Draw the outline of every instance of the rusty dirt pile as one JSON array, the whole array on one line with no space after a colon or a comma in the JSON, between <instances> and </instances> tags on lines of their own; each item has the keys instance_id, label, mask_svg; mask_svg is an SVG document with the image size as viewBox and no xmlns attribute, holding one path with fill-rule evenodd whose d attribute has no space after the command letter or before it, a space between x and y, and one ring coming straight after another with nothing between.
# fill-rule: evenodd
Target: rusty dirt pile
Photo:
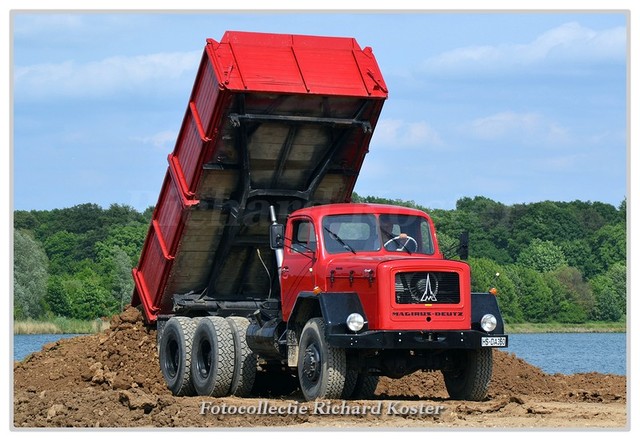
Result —
<instances>
[{"instance_id":1,"label":"rusty dirt pile","mask_svg":"<svg viewBox=\"0 0 640 441\"><path fill-rule=\"evenodd\" d=\"M232 412L225 414L201 413L203 402L231 406L255 406L267 402L276 406L305 404L298 390L286 395L274 395L274 378L265 380L272 388L257 388L256 398L245 399L235 398L175 397L167 390L159 367L155 329L146 327L138 310L129 308L111 319L111 328L99 334L82 336L47 345L40 351L15 364L13 374L14 397L13 420L15 428L46 427L147 427L152 428L175 427L334 427L532 427L625 427L627 423L626 394L626 377L593 373L569 375L550 375L507 352L495 350L493 376L487 400L480 402L449 401L440 372L418 372L398 380L381 377L373 403L380 403L383 409L396 409L396 403L406 403L408 409L419 404L441 405L445 411L436 415L416 415L409 412L384 412L380 415L356 415L343 413L328 415L290 411L279 415L251 415ZM354 402L347 406L362 406L368 402Z\"/></svg>"}]
</instances>

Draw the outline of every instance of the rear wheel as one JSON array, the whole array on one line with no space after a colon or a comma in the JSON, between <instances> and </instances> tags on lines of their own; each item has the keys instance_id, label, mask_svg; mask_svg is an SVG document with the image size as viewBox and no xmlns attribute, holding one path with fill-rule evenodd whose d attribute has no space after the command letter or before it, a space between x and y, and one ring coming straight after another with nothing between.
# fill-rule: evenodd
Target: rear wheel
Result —
<instances>
[{"instance_id":1,"label":"rear wheel","mask_svg":"<svg viewBox=\"0 0 640 441\"><path fill-rule=\"evenodd\" d=\"M350 399L370 399L373 397L379 381L379 377L365 374L360 374L357 379L355 387Z\"/></svg>"},{"instance_id":2,"label":"rear wheel","mask_svg":"<svg viewBox=\"0 0 640 441\"><path fill-rule=\"evenodd\" d=\"M198 395L219 397L229 395L233 379L235 354L232 332L227 321L221 317L206 317L201 319L195 331L193 338L191 370L194 389Z\"/></svg>"},{"instance_id":3,"label":"rear wheel","mask_svg":"<svg viewBox=\"0 0 640 441\"><path fill-rule=\"evenodd\" d=\"M174 395L181 396L193 395L194 391L191 374L191 353L193 338L196 326L196 321L187 317L173 317L167 321L162 332L162 336L159 346L159 358L161 370L167 385Z\"/></svg>"},{"instance_id":4,"label":"rear wheel","mask_svg":"<svg viewBox=\"0 0 640 441\"><path fill-rule=\"evenodd\" d=\"M341 397L344 399L368 399L372 398L377 387L379 380L379 376L369 375L368 373L359 371L355 360L347 357L347 369L344 389Z\"/></svg>"},{"instance_id":5,"label":"rear wheel","mask_svg":"<svg viewBox=\"0 0 640 441\"><path fill-rule=\"evenodd\" d=\"M455 369L448 371L443 371L446 388L451 398L459 400L481 401L486 397L492 375L492 366L493 364L491 348L484 348L476 350L467 350L461 351L455 354Z\"/></svg>"},{"instance_id":6,"label":"rear wheel","mask_svg":"<svg viewBox=\"0 0 640 441\"><path fill-rule=\"evenodd\" d=\"M247 397L250 395L255 382L257 369L257 357L249 347L246 340L246 332L249 325L249 319L242 317L227 317L227 321L230 327L233 338L235 350L234 372L230 392L230 394L240 397Z\"/></svg>"},{"instance_id":7,"label":"rear wheel","mask_svg":"<svg viewBox=\"0 0 640 441\"><path fill-rule=\"evenodd\" d=\"M308 321L304 327L300 337L298 363L298 375L301 389L305 398L310 401L318 399L333 399L341 397L345 386L346 368L346 355L344 349L331 347L327 343L325 337L325 324L321 318L313 318Z\"/></svg>"}]
</instances>

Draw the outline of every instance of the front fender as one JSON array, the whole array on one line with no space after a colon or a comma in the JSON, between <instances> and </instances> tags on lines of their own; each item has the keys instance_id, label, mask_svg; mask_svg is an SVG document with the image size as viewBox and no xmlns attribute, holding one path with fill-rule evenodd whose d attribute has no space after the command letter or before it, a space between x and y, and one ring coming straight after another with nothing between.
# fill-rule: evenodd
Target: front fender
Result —
<instances>
[{"instance_id":1,"label":"front fender","mask_svg":"<svg viewBox=\"0 0 640 441\"><path fill-rule=\"evenodd\" d=\"M294 329L301 330L304 325L310 318L321 316L325 323L325 331L327 335L338 334L347 334L352 332L346 327L346 318L352 313L358 313L362 315L365 321L364 327L361 332L368 331L368 321L358 295L354 292L334 292L314 294L313 292L301 292L297 298L289 318L287 329Z\"/></svg>"},{"instance_id":2,"label":"front fender","mask_svg":"<svg viewBox=\"0 0 640 441\"><path fill-rule=\"evenodd\" d=\"M471 306L472 314L471 321L472 329L484 332L480 326L480 321L485 314L493 314L497 320L497 325L495 329L491 334L504 334L504 322L495 295L488 293L472 293L471 298Z\"/></svg>"}]
</instances>

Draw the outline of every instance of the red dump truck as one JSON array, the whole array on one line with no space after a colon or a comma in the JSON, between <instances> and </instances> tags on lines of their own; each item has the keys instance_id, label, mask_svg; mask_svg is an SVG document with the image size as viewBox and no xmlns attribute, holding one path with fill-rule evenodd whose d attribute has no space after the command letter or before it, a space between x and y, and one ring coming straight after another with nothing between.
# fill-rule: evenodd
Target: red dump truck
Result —
<instances>
[{"instance_id":1,"label":"red dump truck","mask_svg":"<svg viewBox=\"0 0 640 441\"><path fill-rule=\"evenodd\" d=\"M470 268L464 261L446 259L438 243L432 219L422 211L394 206L351 203L351 195L388 92L371 48L362 49L353 38L226 32L220 42L207 40L185 115L168 167L137 268L133 269L135 285L131 303L141 308L148 323L157 325L160 366L169 389L176 395L250 396L258 372L292 371L306 400L371 398L381 375L398 378L419 370L441 370L450 396L455 399L480 400L485 397L492 373L492 349L508 345L496 297L488 293L471 293ZM461 256L468 245L463 239Z\"/></svg>"}]
</instances>

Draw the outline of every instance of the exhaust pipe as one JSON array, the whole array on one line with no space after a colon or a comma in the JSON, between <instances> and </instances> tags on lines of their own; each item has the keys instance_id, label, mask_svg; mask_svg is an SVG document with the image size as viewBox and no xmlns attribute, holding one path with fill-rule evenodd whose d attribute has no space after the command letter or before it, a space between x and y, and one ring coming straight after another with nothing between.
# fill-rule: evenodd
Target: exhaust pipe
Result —
<instances>
[{"instance_id":1,"label":"exhaust pipe","mask_svg":"<svg viewBox=\"0 0 640 441\"><path fill-rule=\"evenodd\" d=\"M283 265L284 250L282 247L274 249L278 271L279 275L281 273L282 263ZM274 207L272 204L270 207L270 219L272 223L272 225L277 225L277 220Z\"/></svg>"}]
</instances>

